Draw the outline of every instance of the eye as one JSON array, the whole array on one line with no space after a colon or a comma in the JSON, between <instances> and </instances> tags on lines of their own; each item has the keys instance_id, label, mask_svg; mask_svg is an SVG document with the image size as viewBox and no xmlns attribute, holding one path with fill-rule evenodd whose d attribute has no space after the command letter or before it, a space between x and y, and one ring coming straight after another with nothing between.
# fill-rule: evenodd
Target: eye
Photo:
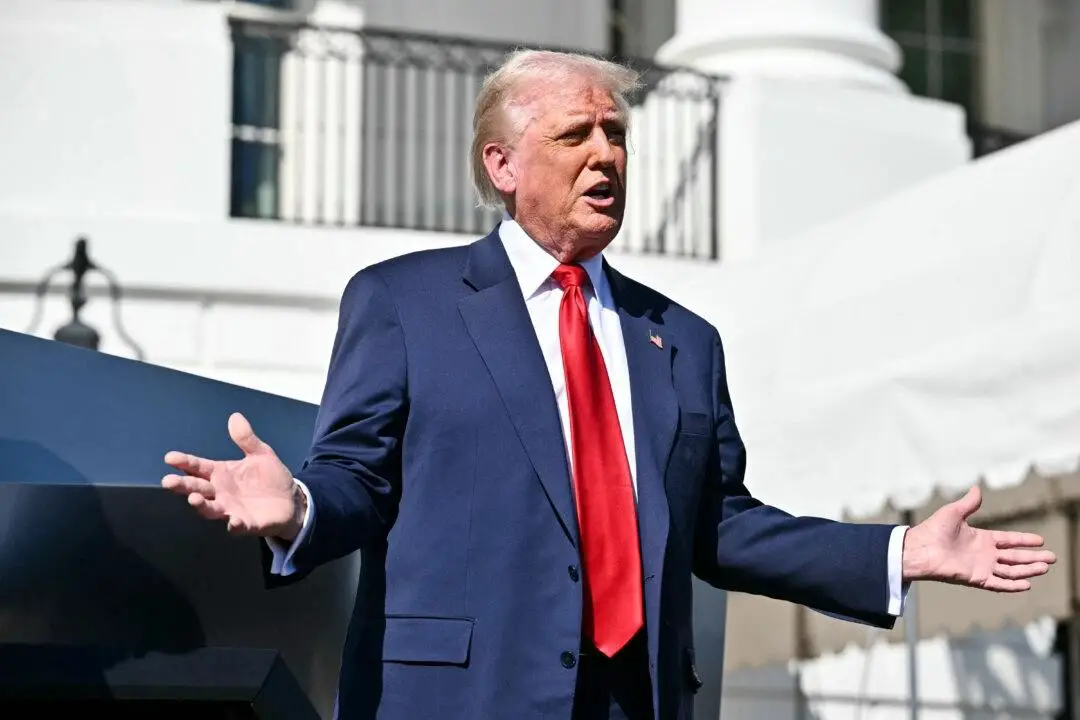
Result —
<instances>
[{"instance_id":1,"label":"eye","mask_svg":"<svg viewBox=\"0 0 1080 720\"><path fill-rule=\"evenodd\" d=\"M569 130L560 135L559 139L564 141L577 142L582 142L589 136L589 128L577 127Z\"/></svg>"},{"instance_id":2,"label":"eye","mask_svg":"<svg viewBox=\"0 0 1080 720\"><path fill-rule=\"evenodd\" d=\"M608 140L614 144L624 145L626 141L626 132L624 128L609 128L607 131Z\"/></svg>"}]
</instances>

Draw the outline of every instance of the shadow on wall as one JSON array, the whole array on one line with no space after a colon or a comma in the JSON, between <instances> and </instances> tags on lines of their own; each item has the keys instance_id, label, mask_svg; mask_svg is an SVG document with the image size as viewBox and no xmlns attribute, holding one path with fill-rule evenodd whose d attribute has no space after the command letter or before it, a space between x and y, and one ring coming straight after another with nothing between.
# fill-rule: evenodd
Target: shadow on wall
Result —
<instances>
[{"instance_id":1,"label":"shadow on wall","mask_svg":"<svg viewBox=\"0 0 1080 720\"><path fill-rule=\"evenodd\" d=\"M1063 705L1062 665L1061 656L1054 652L1058 625L1050 618L1023 628L1007 628L992 632L981 631L948 642L949 655L960 701L966 705L1009 708L1009 717L1055 718ZM1002 712L966 708L960 716L965 720L991 720L1003 716Z\"/></svg>"},{"instance_id":2,"label":"shadow on wall","mask_svg":"<svg viewBox=\"0 0 1080 720\"><path fill-rule=\"evenodd\" d=\"M784 665L770 665L757 668L748 668L725 673L723 685L720 720L826 720L825 716L813 711L799 685L799 678ZM850 709L846 717L851 717Z\"/></svg>"},{"instance_id":3,"label":"shadow on wall","mask_svg":"<svg viewBox=\"0 0 1080 720\"><path fill-rule=\"evenodd\" d=\"M1002 718L1052 720L1061 717L1064 695L1062 658L1056 651L1058 625L1048 618L1023 628L1008 628L940 641L924 641L920 654L924 717L947 718L958 720L998 720ZM783 664L731 671L724 675L721 720L907 720L910 711L906 703L906 649L902 644L879 647L871 656L832 658L829 669L817 667L813 673L829 687L822 699L808 698L800 690L798 677ZM842 678L843 673L858 672L859 665L876 680L867 685L870 676ZM954 701L950 702L940 694L954 689ZM882 673L888 674L886 685L881 685ZM935 683L935 672L946 675Z\"/></svg>"}]
</instances>

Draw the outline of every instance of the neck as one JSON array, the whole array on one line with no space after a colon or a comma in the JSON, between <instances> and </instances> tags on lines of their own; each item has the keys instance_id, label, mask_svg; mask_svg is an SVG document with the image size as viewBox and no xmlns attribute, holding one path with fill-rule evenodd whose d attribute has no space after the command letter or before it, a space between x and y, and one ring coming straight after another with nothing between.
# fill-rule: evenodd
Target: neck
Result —
<instances>
[{"instance_id":1,"label":"neck","mask_svg":"<svg viewBox=\"0 0 1080 720\"><path fill-rule=\"evenodd\" d=\"M569 264L577 262L583 262L596 256L599 252L585 243L579 243L553 232L546 226L539 226L520 219L507 212L506 216L518 223L527 236L531 239L546 252L562 264Z\"/></svg>"}]
</instances>

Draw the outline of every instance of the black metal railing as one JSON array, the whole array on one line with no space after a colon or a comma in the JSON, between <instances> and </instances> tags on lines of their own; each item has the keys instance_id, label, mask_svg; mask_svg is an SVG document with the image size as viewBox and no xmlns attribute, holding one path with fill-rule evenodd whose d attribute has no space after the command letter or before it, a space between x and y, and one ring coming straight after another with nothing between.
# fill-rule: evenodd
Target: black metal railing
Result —
<instances>
[{"instance_id":1,"label":"black metal railing","mask_svg":"<svg viewBox=\"0 0 1080 720\"><path fill-rule=\"evenodd\" d=\"M232 216L335 226L356 225L476 234L487 233L498 220L498 212L477 207L467 170L473 105L483 79L515 46L383 30L329 28L238 20L231 23L234 42L231 205ZM626 221L615 246L623 250L716 259L719 254L717 203L717 129L722 79L687 70L661 67L647 61L626 61L642 72L645 88L635 97L631 132L630 183Z\"/></svg>"},{"instance_id":2,"label":"black metal railing","mask_svg":"<svg viewBox=\"0 0 1080 720\"><path fill-rule=\"evenodd\" d=\"M968 134L972 141L974 157L978 158L1009 147L1029 139L1030 135L988 125L975 121L968 123Z\"/></svg>"}]
</instances>

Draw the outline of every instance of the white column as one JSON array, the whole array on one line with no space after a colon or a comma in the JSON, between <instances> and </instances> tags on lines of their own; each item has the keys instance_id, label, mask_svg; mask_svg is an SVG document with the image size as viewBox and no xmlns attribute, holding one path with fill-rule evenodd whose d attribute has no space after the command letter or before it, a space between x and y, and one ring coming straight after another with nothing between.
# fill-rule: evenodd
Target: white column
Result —
<instances>
[{"instance_id":1,"label":"white column","mask_svg":"<svg viewBox=\"0 0 1080 720\"><path fill-rule=\"evenodd\" d=\"M690 66L711 73L827 81L897 91L904 89L894 74L899 66L900 53L895 43L879 30L877 0L677 0L676 35L659 52L659 59L666 63Z\"/></svg>"},{"instance_id":2,"label":"white column","mask_svg":"<svg viewBox=\"0 0 1080 720\"><path fill-rule=\"evenodd\" d=\"M899 49L878 27L877 0L677 0L676 35L657 53L660 63L691 68L725 77L719 116L717 210L721 260L739 260L859 209L931 177L952 170L970 159L970 142L966 135L963 111L959 106L912 96L895 74L901 60Z\"/></svg>"}]
</instances>

